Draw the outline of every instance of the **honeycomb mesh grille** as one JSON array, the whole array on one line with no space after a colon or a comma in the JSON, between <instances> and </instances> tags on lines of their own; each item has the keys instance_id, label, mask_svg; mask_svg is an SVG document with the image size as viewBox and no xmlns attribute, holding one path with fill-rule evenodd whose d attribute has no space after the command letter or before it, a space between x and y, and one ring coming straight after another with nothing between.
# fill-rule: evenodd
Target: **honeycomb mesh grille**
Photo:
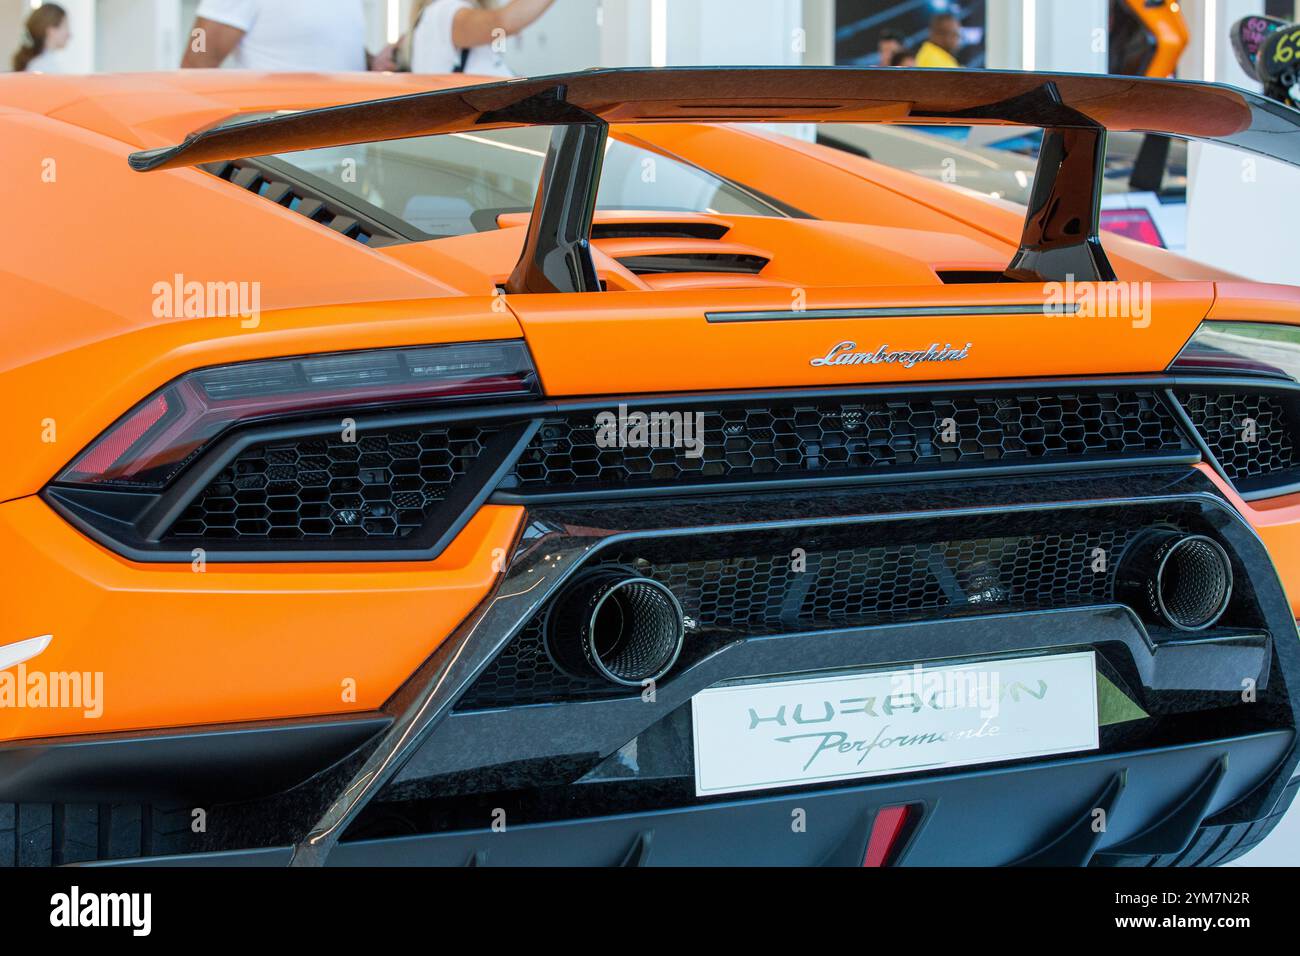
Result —
<instances>
[{"instance_id":1,"label":"honeycomb mesh grille","mask_svg":"<svg viewBox=\"0 0 1300 956\"><path fill-rule=\"evenodd\" d=\"M546 421L515 467L514 482L522 490L545 490L560 487L602 487L715 479L726 480L953 465L1010 464L1146 454L1189 449L1172 417L1153 392L1075 393L894 399L845 402L814 401L688 409L674 418L662 417L641 436L629 431L630 441L623 441L607 426L598 430L598 412ZM700 432L690 432L681 417L702 414Z\"/></svg>"},{"instance_id":2,"label":"honeycomb mesh grille","mask_svg":"<svg viewBox=\"0 0 1300 956\"><path fill-rule=\"evenodd\" d=\"M1265 393L1207 392L1185 392L1178 395L1194 425L1229 479L1234 482L1271 476L1296 468L1298 464L1287 410L1277 396Z\"/></svg>"},{"instance_id":3,"label":"honeycomb mesh grille","mask_svg":"<svg viewBox=\"0 0 1300 956\"><path fill-rule=\"evenodd\" d=\"M388 539L404 539L422 526L430 514L477 459L495 430L471 426L427 426L358 435L355 441L344 441L342 436L303 438L266 443L246 449L219 474L183 513L168 534L171 539L233 540L238 542Z\"/></svg>"},{"instance_id":4,"label":"honeycomb mesh grille","mask_svg":"<svg viewBox=\"0 0 1300 956\"><path fill-rule=\"evenodd\" d=\"M668 586L697 627L687 635L687 659L693 642L703 647L711 638L732 639L767 634L871 625L974 613L1000 613L1086 605L1112 600L1114 565L1138 529L1111 528L1001 537L809 551L797 562L788 552L645 564L628 553L612 559ZM544 613L534 617L502 651L458 705L460 710L614 696L628 691L568 676L552 662L545 647Z\"/></svg>"}]
</instances>

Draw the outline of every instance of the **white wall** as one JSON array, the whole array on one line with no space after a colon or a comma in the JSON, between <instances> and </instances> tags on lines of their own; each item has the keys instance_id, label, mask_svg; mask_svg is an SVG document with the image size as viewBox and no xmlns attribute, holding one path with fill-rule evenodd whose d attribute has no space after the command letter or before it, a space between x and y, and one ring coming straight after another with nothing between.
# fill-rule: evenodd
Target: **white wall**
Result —
<instances>
[{"instance_id":1,"label":"white wall","mask_svg":"<svg viewBox=\"0 0 1300 956\"><path fill-rule=\"evenodd\" d=\"M801 63L803 49L801 0L709 0L703 4L696 0L667 0L667 65L784 65Z\"/></svg>"},{"instance_id":2,"label":"white wall","mask_svg":"<svg viewBox=\"0 0 1300 956\"><path fill-rule=\"evenodd\" d=\"M598 66L601 61L601 22L603 15L601 0L558 0L545 14L525 31L508 39L505 57L507 64L514 73L521 76L537 76Z\"/></svg>"},{"instance_id":3,"label":"white wall","mask_svg":"<svg viewBox=\"0 0 1300 956\"><path fill-rule=\"evenodd\" d=\"M89 73L95 70L94 50L96 43L96 0L60 0L60 4L67 11L70 24L71 38L61 57L64 69L72 73Z\"/></svg>"},{"instance_id":4,"label":"white wall","mask_svg":"<svg viewBox=\"0 0 1300 956\"><path fill-rule=\"evenodd\" d=\"M753 65L783 65L804 63L806 41L804 2L828 5L828 0L635 0L601 0L600 64L608 66ZM818 32L816 56L829 57L828 41L830 26L823 9L821 19L814 15L810 21Z\"/></svg>"},{"instance_id":5,"label":"white wall","mask_svg":"<svg viewBox=\"0 0 1300 956\"><path fill-rule=\"evenodd\" d=\"M19 45L23 27L23 22L30 10L28 0L0 0L0 71L9 71L12 56Z\"/></svg>"},{"instance_id":6,"label":"white wall","mask_svg":"<svg viewBox=\"0 0 1300 956\"><path fill-rule=\"evenodd\" d=\"M651 62L651 0L602 0L599 6L600 28L599 64L603 66L649 66ZM667 0L661 0L666 6Z\"/></svg>"},{"instance_id":7,"label":"white wall","mask_svg":"<svg viewBox=\"0 0 1300 956\"><path fill-rule=\"evenodd\" d=\"M1294 222L1300 215L1300 169L1224 147L1194 144L1189 151L1188 256L1256 280L1295 283L1293 244L1284 240L1279 224ZM1259 90L1259 84L1239 70L1227 38L1229 26L1240 17L1263 11L1263 0L1183 0L1191 34L1189 50L1180 67L1180 76L1191 79L1207 79Z\"/></svg>"},{"instance_id":8,"label":"white wall","mask_svg":"<svg viewBox=\"0 0 1300 956\"><path fill-rule=\"evenodd\" d=\"M192 20L184 23L181 0L97 0L94 58L96 71L107 72L167 70L178 67Z\"/></svg>"},{"instance_id":9,"label":"white wall","mask_svg":"<svg viewBox=\"0 0 1300 956\"><path fill-rule=\"evenodd\" d=\"M1109 0L989 0L986 15L986 63L993 69L1028 69L1045 71L1104 73L1107 69L1106 37L1108 22Z\"/></svg>"},{"instance_id":10,"label":"white wall","mask_svg":"<svg viewBox=\"0 0 1300 956\"><path fill-rule=\"evenodd\" d=\"M802 62L806 65L833 65L835 61L835 0L802 0L802 17L807 47Z\"/></svg>"},{"instance_id":11,"label":"white wall","mask_svg":"<svg viewBox=\"0 0 1300 956\"><path fill-rule=\"evenodd\" d=\"M1239 68L1231 48L1228 32L1231 25L1244 16L1264 12L1264 0L1181 0L1184 14L1189 28L1189 47L1179 65L1178 75L1182 78L1223 82L1258 91L1261 86ZM1212 16L1214 20L1212 28L1207 19Z\"/></svg>"}]
</instances>

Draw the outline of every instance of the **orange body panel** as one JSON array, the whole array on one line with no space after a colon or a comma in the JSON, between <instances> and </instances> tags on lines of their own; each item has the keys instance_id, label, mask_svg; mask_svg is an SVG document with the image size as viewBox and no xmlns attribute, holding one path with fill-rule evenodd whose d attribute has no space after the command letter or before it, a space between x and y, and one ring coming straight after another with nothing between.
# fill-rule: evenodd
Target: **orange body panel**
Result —
<instances>
[{"instance_id":1,"label":"orange body panel","mask_svg":"<svg viewBox=\"0 0 1300 956\"><path fill-rule=\"evenodd\" d=\"M1300 289L1290 286L1240 282L1221 282L1216 284L1217 292L1216 300L1207 318L1216 321L1243 321L1276 323L1300 325Z\"/></svg>"},{"instance_id":2,"label":"orange body panel","mask_svg":"<svg viewBox=\"0 0 1300 956\"><path fill-rule=\"evenodd\" d=\"M446 551L432 562L238 565L210 565L200 574L189 564L134 564L85 539L37 498L0 504L0 575L6 583L7 597L0 643L48 634L53 638L47 650L28 664L29 671L102 674L103 715L89 718L80 709L0 708L0 740L376 710L485 596L517 534L523 509L489 505L480 510Z\"/></svg>"},{"instance_id":3,"label":"orange body panel","mask_svg":"<svg viewBox=\"0 0 1300 956\"><path fill-rule=\"evenodd\" d=\"M703 304L699 292L604 293L598 310L573 310L570 298L562 295L511 297L549 393L567 395L863 383L904 380L969 379L1153 372L1162 370L1187 340L1210 307L1214 291L1211 283L1157 283L1152 286L1150 326L1135 328L1133 318L994 314L897 318L825 318L754 322L707 322L706 312L875 307L909 307L1025 303L1042 308L1052 293L1039 286L974 285L883 289L809 289L801 296L786 290L715 290ZM860 350L924 350L933 344L959 349L972 342L968 356L960 362L916 365L910 370L891 365L814 366L809 363L843 341L854 341ZM1087 286L1075 287L1076 298Z\"/></svg>"}]
</instances>

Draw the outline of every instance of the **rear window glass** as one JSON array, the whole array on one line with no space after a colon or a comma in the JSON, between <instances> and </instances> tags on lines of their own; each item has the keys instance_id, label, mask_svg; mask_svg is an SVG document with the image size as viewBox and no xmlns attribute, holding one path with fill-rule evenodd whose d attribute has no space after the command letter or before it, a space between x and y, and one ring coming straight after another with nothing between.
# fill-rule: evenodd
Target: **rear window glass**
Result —
<instances>
[{"instance_id":1,"label":"rear window glass","mask_svg":"<svg viewBox=\"0 0 1300 956\"><path fill-rule=\"evenodd\" d=\"M550 127L527 127L467 133L457 133L285 153L276 157L344 201L357 200L377 208L430 236L450 236L494 229L499 214L531 210L550 137ZM607 144L597 202L600 209L778 216L782 213L758 196L681 160L610 137Z\"/></svg>"}]
</instances>

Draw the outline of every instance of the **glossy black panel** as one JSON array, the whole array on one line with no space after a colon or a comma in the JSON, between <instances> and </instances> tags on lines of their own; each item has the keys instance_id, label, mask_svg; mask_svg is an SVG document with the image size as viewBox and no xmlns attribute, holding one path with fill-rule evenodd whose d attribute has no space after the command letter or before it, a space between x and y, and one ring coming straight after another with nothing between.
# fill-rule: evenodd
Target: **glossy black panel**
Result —
<instances>
[{"instance_id":1,"label":"glossy black panel","mask_svg":"<svg viewBox=\"0 0 1300 956\"><path fill-rule=\"evenodd\" d=\"M595 292L601 289L589 245L592 223L608 131L608 125L590 116L587 122L556 126L553 131L521 256L505 287L511 293Z\"/></svg>"},{"instance_id":2,"label":"glossy black panel","mask_svg":"<svg viewBox=\"0 0 1300 956\"><path fill-rule=\"evenodd\" d=\"M1020 244L1006 272L1007 277L1019 281L1114 281L1116 276L1102 247L1099 236L1099 211L1105 152L1105 135L1102 129L1054 129L1045 131Z\"/></svg>"},{"instance_id":3,"label":"glossy black panel","mask_svg":"<svg viewBox=\"0 0 1300 956\"><path fill-rule=\"evenodd\" d=\"M289 789L341 759L384 729L391 721L384 715L367 714L352 718L270 722L133 733L94 734L68 738L20 740L0 745L0 802L103 802L140 800L197 799L214 802L247 799Z\"/></svg>"}]
</instances>

